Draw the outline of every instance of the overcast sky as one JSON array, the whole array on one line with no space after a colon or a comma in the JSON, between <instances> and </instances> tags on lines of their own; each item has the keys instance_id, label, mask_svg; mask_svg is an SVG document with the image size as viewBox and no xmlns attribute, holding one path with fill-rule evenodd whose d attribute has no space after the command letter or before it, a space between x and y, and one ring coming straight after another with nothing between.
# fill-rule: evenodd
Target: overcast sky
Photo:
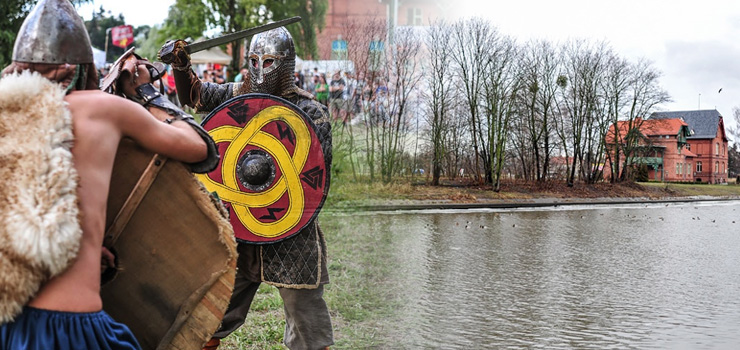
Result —
<instances>
[{"instance_id":1,"label":"overcast sky","mask_svg":"<svg viewBox=\"0 0 740 350\"><path fill-rule=\"evenodd\" d=\"M701 1L667 0L455 0L465 14L487 17L503 33L512 36L523 43L531 39L547 39L557 43L573 38L583 38L595 41L604 40L623 56L634 60L643 57L652 61L663 74L661 84L675 101L660 107L665 110L717 109L724 117L726 124L732 125L732 108L740 105L740 0L705 0ZM151 1L147 0L95 0L90 4L80 6L79 11L85 19L91 18L91 13L102 5L114 14L121 13L132 26L161 24L174 0Z\"/></svg>"},{"instance_id":2,"label":"overcast sky","mask_svg":"<svg viewBox=\"0 0 740 350\"><path fill-rule=\"evenodd\" d=\"M717 109L724 117L726 124L733 125L732 108L740 105L740 0L713 0L695 1L673 0L543 0L491 1L463 0L463 12L476 13L491 20L502 33L510 35L522 42L532 39L547 39L553 42L562 42L572 38L586 38L594 41L605 40L619 53L628 59L648 58L663 73L661 84L669 93L674 101L661 107L666 110Z\"/></svg>"}]
</instances>

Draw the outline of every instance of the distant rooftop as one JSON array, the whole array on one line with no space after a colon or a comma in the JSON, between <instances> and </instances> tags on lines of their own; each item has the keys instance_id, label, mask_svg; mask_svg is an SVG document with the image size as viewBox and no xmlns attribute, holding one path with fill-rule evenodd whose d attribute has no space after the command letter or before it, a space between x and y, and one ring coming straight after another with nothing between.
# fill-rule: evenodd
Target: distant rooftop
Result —
<instances>
[{"instance_id":1,"label":"distant rooftop","mask_svg":"<svg viewBox=\"0 0 740 350\"><path fill-rule=\"evenodd\" d=\"M683 119L688 125L691 130L692 135L687 138L689 139L698 139L713 138L717 135L717 131L719 127L722 116L717 110L693 110L689 111L654 112L649 119Z\"/></svg>"}]
</instances>

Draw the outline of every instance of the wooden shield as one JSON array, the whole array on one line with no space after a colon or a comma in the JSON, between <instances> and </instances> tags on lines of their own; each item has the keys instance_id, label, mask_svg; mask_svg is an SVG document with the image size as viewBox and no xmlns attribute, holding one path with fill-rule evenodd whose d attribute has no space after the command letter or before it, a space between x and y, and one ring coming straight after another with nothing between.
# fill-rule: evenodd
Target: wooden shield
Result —
<instances>
[{"instance_id":1,"label":"wooden shield","mask_svg":"<svg viewBox=\"0 0 740 350\"><path fill-rule=\"evenodd\" d=\"M103 285L101 293L105 310L116 320L125 324L132 330L143 349L201 349L217 329L229 302L234 283L236 254L233 233L227 220L211 197L183 164L145 151L129 140L124 140L119 147L115 162L108 201L106 247L111 245L117 254L119 270L113 280Z\"/></svg>"},{"instance_id":2,"label":"wooden shield","mask_svg":"<svg viewBox=\"0 0 740 350\"><path fill-rule=\"evenodd\" d=\"M210 113L201 124L217 143L221 157L220 165L212 172L197 176L209 191L215 191L224 202L237 240L255 244L274 243L296 234L313 220L318 213L325 199L328 179L323 151L313 122L301 109L286 100L266 94L246 94L229 100ZM258 159L263 171L258 181L252 183L244 172L251 167L253 157Z\"/></svg>"}]
</instances>

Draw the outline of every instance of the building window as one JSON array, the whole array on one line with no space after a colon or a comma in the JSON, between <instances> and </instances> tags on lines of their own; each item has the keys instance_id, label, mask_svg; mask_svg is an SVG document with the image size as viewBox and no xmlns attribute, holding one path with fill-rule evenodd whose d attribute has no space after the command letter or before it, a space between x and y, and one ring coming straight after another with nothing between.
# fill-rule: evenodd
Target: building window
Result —
<instances>
[{"instance_id":1,"label":"building window","mask_svg":"<svg viewBox=\"0 0 740 350\"><path fill-rule=\"evenodd\" d=\"M716 175L717 174L719 173L719 163L717 160L715 163L715 167L714 171Z\"/></svg>"},{"instance_id":2,"label":"building window","mask_svg":"<svg viewBox=\"0 0 740 350\"><path fill-rule=\"evenodd\" d=\"M407 25L412 26L419 26L423 25L422 10L421 8L408 8L407 11Z\"/></svg>"},{"instance_id":3,"label":"building window","mask_svg":"<svg viewBox=\"0 0 740 350\"><path fill-rule=\"evenodd\" d=\"M716 155L719 155L719 143L716 143L715 152Z\"/></svg>"},{"instance_id":4,"label":"building window","mask_svg":"<svg viewBox=\"0 0 740 350\"><path fill-rule=\"evenodd\" d=\"M372 40L369 45L369 63L368 63L370 71L379 71L382 67L382 63L384 51L384 42L379 40Z\"/></svg>"},{"instance_id":5,"label":"building window","mask_svg":"<svg viewBox=\"0 0 740 350\"><path fill-rule=\"evenodd\" d=\"M332 41L332 45L331 58L333 60L347 60L347 41L340 38L337 40Z\"/></svg>"},{"instance_id":6,"label":"building window","mask_svg":"<svg viewBox=\"0 0 740 350\"><path fill-rule=\"evenodd\" d=\"M680 175L681 165L680 163L676 163L676 172L677 176L679 173Z\"/></svg>"},{"instance_id":7,"label":"building window","mask_svg":"<svg viewBox=\"0 0 740 350\"><path fill-rule=\"evenodd\" d=\"M691 148L690 144L687 143L686 146L687 150L691 150Z\"/></svg>"},{"instance_id":8,"label":"building window","mask_svg":"<svg viewBox=\"0 0 740 350\"><path fill-rule=\"evenodd\" d=\"M702 162L700 161L699 160L696 164L696 171L697 173L701 173L702 171Z\"/></svg>"}]
</instances>

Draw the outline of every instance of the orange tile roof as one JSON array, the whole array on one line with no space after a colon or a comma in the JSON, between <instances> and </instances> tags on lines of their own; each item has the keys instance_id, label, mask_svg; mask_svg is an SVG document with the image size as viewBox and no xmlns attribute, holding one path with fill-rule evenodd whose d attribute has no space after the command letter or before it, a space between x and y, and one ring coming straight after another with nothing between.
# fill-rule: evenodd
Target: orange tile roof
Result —
<instances>
[{"instance_id":1,"label":"orange tile roof","mask_svg":"<svg viewBox=\"0 0 740 350\"><path fill-rule=\"evenodd\" d=\"M651 119L643 121L643 122L640 128L643 133L648 136L655 135L677 135L679 132L682 126L688 126L687 123L680 119Z\"/></svg>"},{"instance_id":2,"label":"orange tile roof","mask_svg":"<svg viewBox=\"0 0 740 350\"><path fill-rule=\"evenodd\" d=\"M640 131L647 136L677 135L679 132L682 126L688 126L687 123L680 119L653 119L643 120L637 117L632 123L632 125L640 125ZM625 135L630 125L628 121L619 121L617 124L617 130L619 131L619 135ZM614 125L611 126L607 134L607 142L613 142L614 136Z\"/></svg>"}]
</instances>

